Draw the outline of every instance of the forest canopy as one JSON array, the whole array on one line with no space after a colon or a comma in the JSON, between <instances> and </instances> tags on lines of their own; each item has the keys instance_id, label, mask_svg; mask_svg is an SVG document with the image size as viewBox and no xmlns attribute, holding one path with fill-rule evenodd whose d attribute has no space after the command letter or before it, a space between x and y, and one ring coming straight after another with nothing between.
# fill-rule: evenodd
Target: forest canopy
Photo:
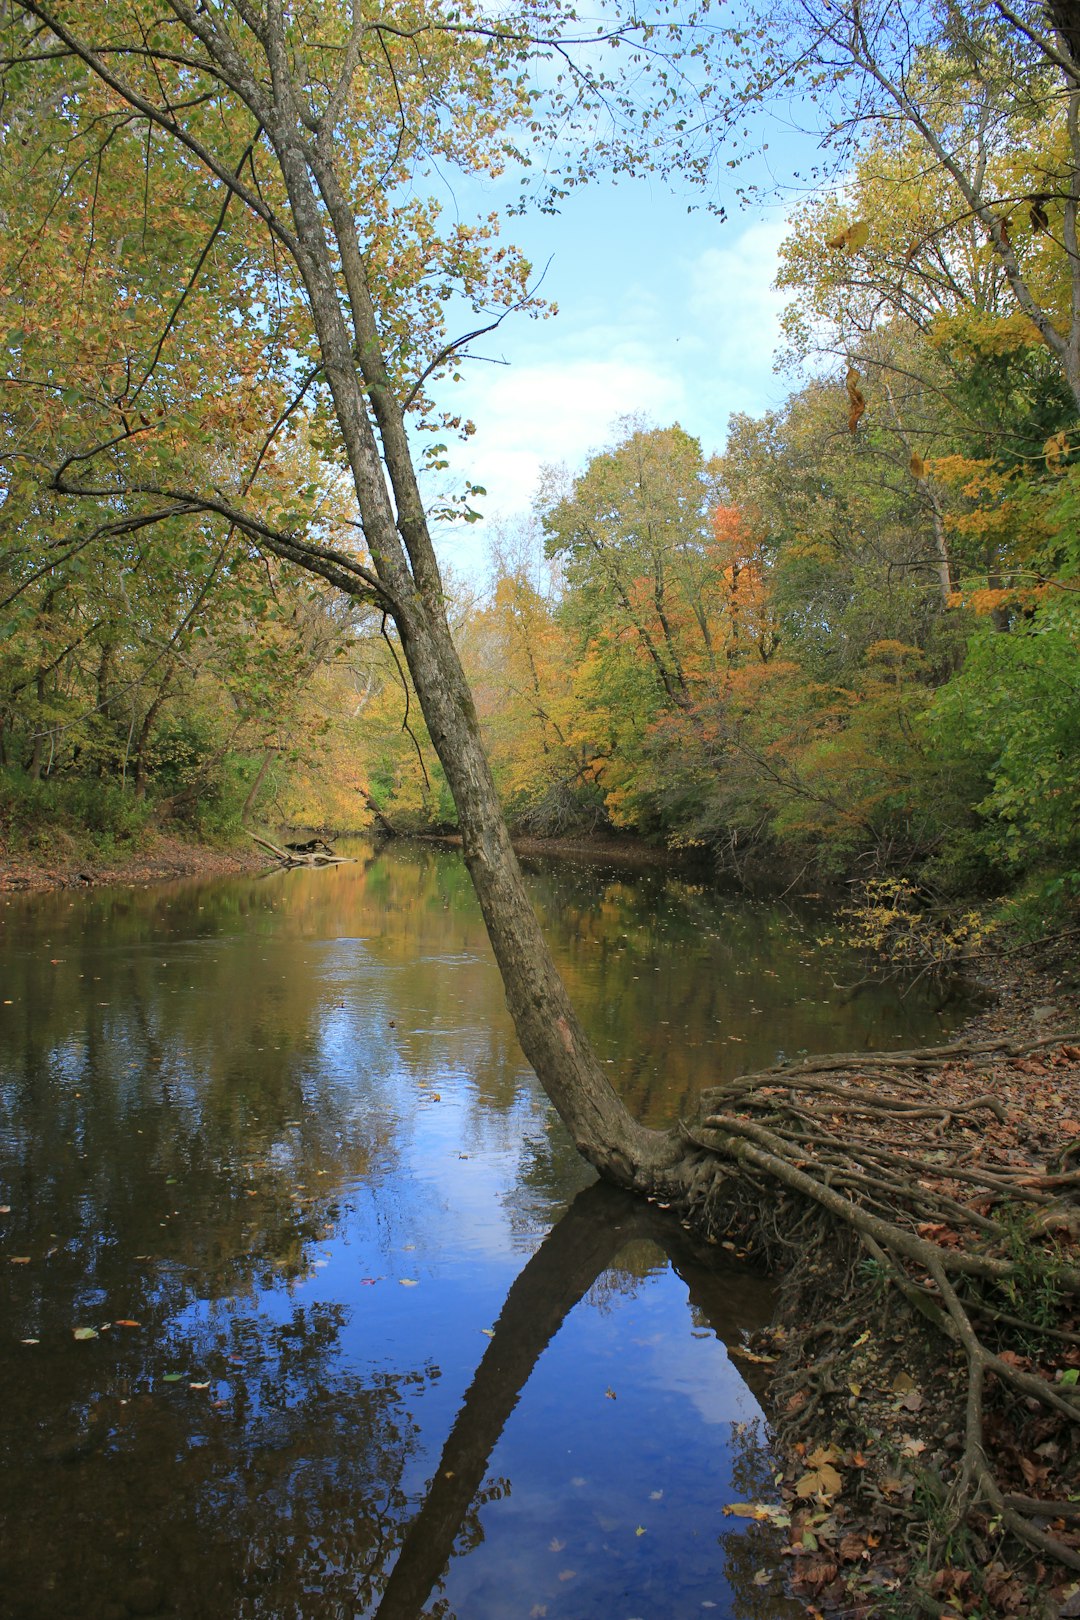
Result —
<instances>
[{"instance_id":1,"label":"forest canopy","mask_svg":"<svg viewBox=\"0 0 1080 1620\"><path fill-rule=\"evenodd\" d=\"M355 319L362 271L370 337L335 362L358 373L390 457L405 452L419 479L388 477L407 551L412 484L434 517L476 518L477 489L433 497L450 437L470 431L452 403L472 342L501 321L545 314L535 274L511 242L516 207L556 208L569 188L621 172L677 174L719 209L718 173L740 166L739 119L777 99L814 124L816 182L793 211L779 266L793 394L765 418L735 417L719 454L674 424L628 417L577 471L551 469L530 522L497 543L489 591L431 584L450 611L505 809L521 828L547 834L610 827L706 852L737 872L760 856L820 875L900 873L953 891L1033 885L1044 900L1077 884L1080 267L1076 233L1080 99L1069 14L1030 6L795 7L763 17L694 11L583 21L568 7L401 7L366 19L356 7L128 5L30 4L4 7L0 275L8 351L0 400L4 519L0 565L0 768L7 835L32 840L66 817L116 839L171 817L218 838L254 817L352 828L378 806L395 825L450 825L458 814L407 670L410 635L395 611L404 577L382 567L356 467L314 302L316 271L296 246L306 228L330 234L324 291ZM518 198L501 216L453 217L433 197L440 170L507 175ZM306 225L277 118L285 81L313 182ZM282 61L266 45L280 23Z\"/></svg>"}]
</instances>

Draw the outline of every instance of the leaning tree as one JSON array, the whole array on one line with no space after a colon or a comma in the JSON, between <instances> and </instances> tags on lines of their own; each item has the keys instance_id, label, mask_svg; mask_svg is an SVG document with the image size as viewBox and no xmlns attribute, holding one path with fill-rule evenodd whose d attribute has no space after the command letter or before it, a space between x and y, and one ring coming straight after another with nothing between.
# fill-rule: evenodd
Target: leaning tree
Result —
<instances>
[{"instance_id":1,"label":"leaning tree","mask_svg":"<svg viewBox=\"0 0 1080 1620\"><path fill-rule=\"evenodd\" d=\"M970 1375L966 1447L953 1489L957 1515L979 1498L1036 1547L1080 1568L1080 1557L1003 1494L985 1457L982 1400L988 1375L1067 1422L1077 1416L1074 1392L988 1349L980 1316L1005 1327L1027 1255L1016 1254L1016 1225L994 1218L999 1200L1032 1210L1031 1243L1053 1242L1052 1214L1076 1178L1067 1167L972 1167L969 1131L996 1101L949 1098L947 1085L922 1083L919 1057L881 1086L866 1059L753 1077L705 1098L699 1119L658 1133L634 1121L599 1066L554 966L523 885L483 749L472 697L453 642L422 489L423 462L440 463L438 435L461 427L435 404L435 386L476 338L512 310L537 308L524 263L500 243L491 216L468 222L428 201L422 181L430 174L542 175L533 190L542 207L597 168L668 167L707 176L711 131L702 112L721 75L701 71L702 18L584 26L561 0L527 0L486 11L473 0L400 0L382 9L343 0L5 0L0 55L3 80L0 267L11 323L1 419L7 608L60 571L77 586L87 555L105 549L123 572L158 547L176 573L183 623L198 611L201 572L243 588L244 575L269 556L366 604L394 628L457 808L468 863L523 1050L581 1152L611 1181L679 1201L689 1220L726 1220L735 1182L759 1211L776 1210L778 1187L842 1225L909 1301L962 1347ZM1053 1276L1063 1299L1080 1289L1076 1267L1059 1258ZM749 76L767 84L777 73L766 59ZM447 323L460 314L468 335L455 340ZM896 1138L919 1120L912 1150ZM867 27L865 6L848 27Z\"/></svg>"}]
</instances>

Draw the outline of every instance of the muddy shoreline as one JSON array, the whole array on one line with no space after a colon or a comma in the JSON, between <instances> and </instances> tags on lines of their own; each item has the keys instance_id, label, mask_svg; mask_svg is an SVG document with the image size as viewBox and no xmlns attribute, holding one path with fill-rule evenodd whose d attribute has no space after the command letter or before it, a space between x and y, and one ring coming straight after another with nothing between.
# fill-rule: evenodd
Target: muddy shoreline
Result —
<instances>
[{"instance_id":1,"label":"muddy shoreline","mask_svg":"<svg viewBox=\"0 0 1080 1620\"><path fill-rule=\"evenodd\" d=\"M43 892L114 885L134 887L190 877L209 878L256 872L266 868L266 857L253 849L216 849L160 833L131 850L102 855L60 857L42 861L22 856L12 856L0 848L0 892Z\"/></svg>"}]
</instances>

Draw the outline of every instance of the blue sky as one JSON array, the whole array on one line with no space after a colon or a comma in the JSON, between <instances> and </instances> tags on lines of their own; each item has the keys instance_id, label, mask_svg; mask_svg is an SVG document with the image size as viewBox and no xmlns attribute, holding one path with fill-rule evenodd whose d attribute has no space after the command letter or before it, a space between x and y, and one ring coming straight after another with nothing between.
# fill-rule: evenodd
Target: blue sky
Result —
<instances>
[{"instance_id":1,"label":"blue sky","mask_svg":"<svg viewBox=\"0 0 1080 1620\"><path fill-rule=\"evenodd\" d=\"M493 521L528 513L543 463L564 463L578 471L591 453L609 442L615 419L638 412L663 427L675 420L701 440L705 454L722 449L731 411L761 412L782 402L791 385L773 371L783 297L772 290L785 223L782 205L754 215L731 211L726 220L687 210L687 200L658 183L597 181L568 200L561 214L508 220L505 235L526 250L537 272L549 261L541 292L559 306L559 314L541 322L515 315L473 348L499 362L471 361L460 384L440 390L440 402L476 422L476 434L465 444L450 444L453 481L474 480L488 492L476 502L487 521L440 536L440 555L456 574L475 578L485 565Z\"/></svg>"},{"instance_id":2,"label":"blue sky","mask_svg":"<svg viewBox=\"0 0 1080 1620\"><path fill-rule=\"evenodd\" d=\"M506 364L470 363L462 383L444 388L439 399L476 423L475 438L450 447L454 480L470 478L488 490L477 502L486 522L443 534L439 552L454 574L475 579L482 574L490 542L490 522L529 512L541 464L554 462L580 469L590 453L609 442L616 418L637 412L664 426L676 420L701 441L706 454L722 449L731 412L759 413L782 402L791 386L772 371L782 297L771 289L786 225L782 204L754 215L733 210L725 220L687 209L688 198L658 183L600 181L570 196L561 215L509 220L505 236L524 248L538 271L550 260L542 293L560 306L558 315L542 322L513 316L476 350ZM486 211L503 200L496 189L475 206Z\"/></svg>"}]
</instances>

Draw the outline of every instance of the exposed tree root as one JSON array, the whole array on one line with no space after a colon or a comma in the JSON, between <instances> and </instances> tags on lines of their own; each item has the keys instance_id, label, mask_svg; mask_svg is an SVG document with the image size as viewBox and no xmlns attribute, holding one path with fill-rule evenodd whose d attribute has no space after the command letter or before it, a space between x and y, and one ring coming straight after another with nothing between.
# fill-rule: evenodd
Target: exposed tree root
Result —
<instances>
[{"instance_id":1,"label":"exposed tree root","mask_svg":"<svg viewBox=\"0 0 1080 1620\"><path fill-rule=\"evenodd\" d=\"M1075 1501L1080 1431L1080 1175L1072 1169L1080 1143L1080 1036L1059 1034L1021 1045L1007 1039L956 1044L924 1052L811 1060L737 1078L705 1094L698 1118L681 1129L693 1158L684 1213L696 1224L739 1234L770 1258L815 1255L847 1270L846 1286L834 1289L834 1300L875 1298L893 1328L889 1297L907 1306L908 1338L925 1340L924 1358L944 1357L953 1370L950 1408L959 1418L952 1455L940 1460L931 1564L959 1533L1012 1535L1041 1565L1080 1573L1080 1506ZM865 1313L827 1330L825 1350L811 1354L811 1335L797 1332L798 1355L781 1359L780 1391L804 1435L842 1426L852 1405L851 1350L869 1337Z\"/></svg>"}]
</instances>

